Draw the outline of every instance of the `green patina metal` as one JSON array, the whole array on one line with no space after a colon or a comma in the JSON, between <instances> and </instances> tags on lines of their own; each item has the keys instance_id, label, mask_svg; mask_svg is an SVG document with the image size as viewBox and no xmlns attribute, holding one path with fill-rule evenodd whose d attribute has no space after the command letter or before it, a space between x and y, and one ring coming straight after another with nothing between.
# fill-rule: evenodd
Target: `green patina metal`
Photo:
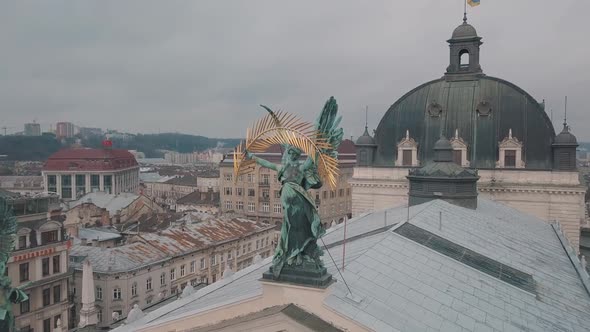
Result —
<instances>
[{"instance_id":1,"label":"green patina metal","mask_svg":"<svg viewBox=\"0 0 590 332\"><path fill-rule=\"evenodd\" d=\"M323 264L321 257L323 253L317 241L325 233L313 197L308 193L308 189L320 189L323 184L313 160L309 155L303 163L300 159L302 152L296 147L289 145L285 145L281 165L275 164L255 156L248 152L247 157L256 161L259 165L277 171L279 180L282 185L280 195L283 211L283 220L280 238L273 259L272 268L262 276L266 279L306 284L321 287L330 283L331 278ZM337 157L337 150L342 140L343 130L339 126L340 118L337 114L337 104L335 98L330 98L325 105L322 112L316 121L315 127L330 144L332 149L322 152Z\"/></svg>"},{"instance_id":2,"label":"green patina metal","mask_svg":"<svg viewBox=\"0 0 590 332\"><path fill-rule=\"evenodd\" d=\"M21 289L12 287L10 279L6 276L7 268L7 264L11 253L14 248L15 235L16 231L16 219L4 197L0 195L0 331L14 331L14 317L12 311L12 304L25 301L29 298Z\"/></svg>"},{"instance_id":3,"label":"green patina metal","mask_svg":"<svg viewBox=\"0 0 590 332\"><path fill-rule=\"evenodd\" d=\"M423 84L409 92L392 105L382 119L377 129L375 139L378 146L373 165L378 166L388 166L393 164L397 152L395 146L405 135L407 129L411 137L419 142L419 160L426 162L433 159L433 146L440 136L453 137L456 129L469 148L468 155L472 168L494 168L498 157L498 143L508 135L508 131L512 129L513 135L523 142L524 149L523 154L528 169L552 169L551 159L546 157L552 154L551 145L555 135L553 126L542 106L526 92L510 82L488 76L480 76L464 81L448 81L443 78ZM428 112L428 107L433 103L440 105L442 110L439 114Z\"/></svg>"}]
</instances>

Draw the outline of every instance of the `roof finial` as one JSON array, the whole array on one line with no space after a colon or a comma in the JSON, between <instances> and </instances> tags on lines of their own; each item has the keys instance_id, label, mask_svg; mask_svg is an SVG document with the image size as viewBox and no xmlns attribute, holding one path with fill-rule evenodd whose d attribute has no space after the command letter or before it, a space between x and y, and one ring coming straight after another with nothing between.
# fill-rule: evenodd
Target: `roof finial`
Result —
<instances>
[{"instance_id":1,"label":"roof finial","mask_svg":"<svg viewBox=\"0 0 590 332\"><path fill-rule=\"evenodd\" d=\"M564 121L563 126L564 124L564 130L567 130L568 129L567 124L567 96L565 96L565 100L564 113Z\"/></svg>"},{"instance_id":2,"label":"roof finial","mask_svg":"<svg viewBox=\"0 0 590 332\"><path fill-rule=\"evenodd\" d=\"M410 137L409 134L409 130L406 130L406 138L408 141Z\"/></svg>"},{"instance_id":3,"label":"roof finial","mask_svg":"<svg viewBox=\"0 0 590 332\"><path fill-rule=\"evenodd\" d=\"M458 130L457 128L455 131L455 139L459 139L459 135Z\"/></svg>"},{"instance_id":4,"label":"roof finial","mask_svg":"<svg viewBox=\"0 0 590 332\"><path fill-rule=\"evenodd\" d=\"M366 132L368 129L368 106L366 106L366 115L365 128Z\"/></svg>"},{"instance_id":5,"label":"roof finial","mask_svg":"<svg viewBox=\"0 0 590 332\"><path fill-rule=\"evenodd\" d=\"M509 139L512 139L512 130L510 127L509 132Z\"/></svg>"}]
</instances>

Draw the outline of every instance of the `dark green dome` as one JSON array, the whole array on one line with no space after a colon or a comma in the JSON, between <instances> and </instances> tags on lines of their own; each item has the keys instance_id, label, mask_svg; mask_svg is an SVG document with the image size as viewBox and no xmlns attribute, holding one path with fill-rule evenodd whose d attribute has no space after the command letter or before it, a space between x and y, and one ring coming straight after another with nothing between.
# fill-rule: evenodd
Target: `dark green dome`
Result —
<instances>
[{"instance_id":1,"label":"dark green dome","mask_svg":"<svg viewBox=\"0 0 590 332\"><path fill-rule=\"evenodd\" d=\"M368 131L368 127L365 127L365 131L363 135L358 138L356 142L356 145L374 145L375 143L374 139L370 135Z\"/></svg>"},{"instance_id":2,"label":"dark green dome","mask_svg":"<svg viewBox=\"0 0 590 332\"><path fill-rule=\"evenodd\" d=\"M556 136L554 143L554 145L576 146L578 145L576 137L569 131L569 127L564 122L564 127L561 133Z\"/></svg>"},{"instance_id":3,"label":"dark green dome","mask_svg":"<svg viewBox=\"0 0 590 332\"><path fill-rule=\"evenodd\" d=\"M449 80L444 77L421 85L404 95L393 104L383 117L376 130L375 141L378 146L373 164L385 166L393 165L397 154L396 146L405 135L407 130L418 143L418 158L423 164L434 159L434 144L441 135L452 138L456 129L468 147L467 156L472 168L494 168L498 159L499 142L508 136L508 131L512 129L513 136L523 143L523 158L528 169L552 169L551 148L555 135L553 126L543 108L533 97L517 86L504 80L483 75L461 80Z\"/></svg>"}]
</instances>

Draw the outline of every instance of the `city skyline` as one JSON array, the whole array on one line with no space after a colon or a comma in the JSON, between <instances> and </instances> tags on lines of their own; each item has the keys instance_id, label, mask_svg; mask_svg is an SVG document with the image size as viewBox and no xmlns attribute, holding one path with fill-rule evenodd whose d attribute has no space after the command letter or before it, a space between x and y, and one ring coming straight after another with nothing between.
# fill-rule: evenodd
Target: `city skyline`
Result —
<instances>
[{"instance_id":1,"label":"city skyline","mask_svg":"<svg viewBox=\"0 0 590 332\"><path fill-rule=\"evenodd\" d=\"M7 9L0 14L0 39L8 46L4 55L10 64L0 81L0 95L6 115L0 125L9 127L8 133L22 130L24 124L36 119L44 131L59 121L68 121L82 127L110 128L133 133L179 132L220 138L242 136L245 127L264 113L259 104L296 113L312 122L320 104L332 94L339 102L347 137L362 135L365 119L364 108L369 107L369 128L374 129L390 105L416 85L442 76L448 63L448 47L445 41L461 21L463 2L375 2L369 5L336 2L284 4L267 1L254 4L190 3L172 3L159 7L142 3L141 12L137 13L138 3L96 3L6 4ZM468 18L483 38L481 65L485 74L509 79L530 93L539 103L545 98L547 114L552 108L555 131L560 132L564 114L563 98L568 95L568 122L581 142L590 140L590 126L585 115L585 93L589 88L590 50L582 42L585 32L578 28L588 3L570 1L545 3L542 7L533 2L505 1L484 2L481 6L468 10Z\"/></svg>"}]
</instances>

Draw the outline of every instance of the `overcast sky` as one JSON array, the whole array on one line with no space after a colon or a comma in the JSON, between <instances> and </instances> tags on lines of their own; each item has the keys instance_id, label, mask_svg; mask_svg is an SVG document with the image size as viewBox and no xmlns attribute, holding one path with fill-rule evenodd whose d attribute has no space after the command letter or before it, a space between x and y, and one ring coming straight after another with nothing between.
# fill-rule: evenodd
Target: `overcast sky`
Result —
<instances>
[{"instance_id":1,"label":"overcast sky","mask_svg":"<svg viewBox=\"0 0 590 332\"><path fill-rule=\"evenodd\" d=\"M275 0L211 1L20 1L0 0L0 126L9 126L8 132L22 131L23 123L37 120L45 131L57 121L71 121L77 125L110 128L130 132L179 132L218 137L242 137L250 123L264 114L259 104L300 114L305 119L314 120L327 98L333 94L338 101L347 137L361 135L364 125L364 107L369 106L369 127L375 128L385 111L401 96L419 84L442 76L448 63L447 40L455 27L461 23L463 4L462 0L281 1ZM590 141L590 27L588 21L590 0L481 0L481 6L468 9L468 18L483 39L480 61L485 74L512 81L554 110L555 129L560 132L563 113L563 98L567 93L569 122L579 139Z\"/></svg>"}]
</instances>

